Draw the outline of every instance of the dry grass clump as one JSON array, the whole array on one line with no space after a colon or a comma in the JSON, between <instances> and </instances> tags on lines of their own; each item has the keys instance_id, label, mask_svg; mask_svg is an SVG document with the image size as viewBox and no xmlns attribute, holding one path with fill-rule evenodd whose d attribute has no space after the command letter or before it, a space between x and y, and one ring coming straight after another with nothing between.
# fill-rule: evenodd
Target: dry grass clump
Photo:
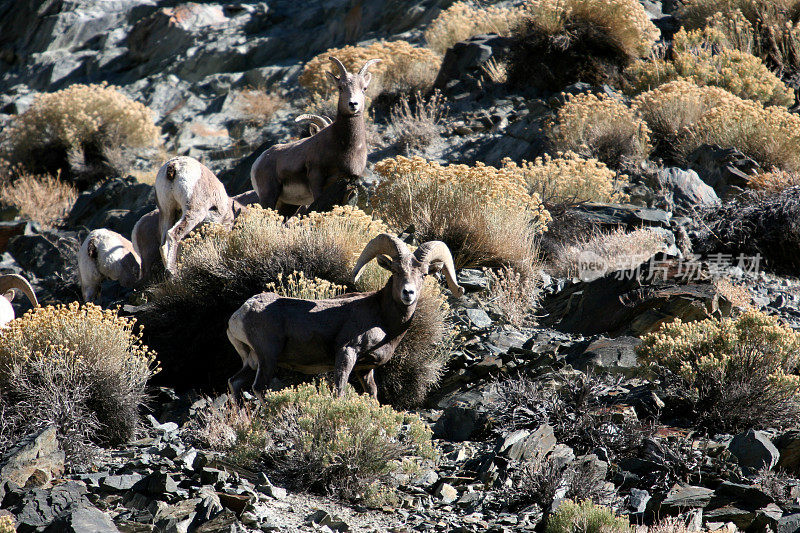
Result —
<instances>
[{"instance_id":1,"label":"dry grass clump","mask_svg":"<svg viewBox=\"0 0 800 533\"><path fill-rule=\"evenodd\" d=\"M791 187L796 187L800 186L800 175L795 172L789 172L778 170L761 173L755 176L749 181L748 186L754 190L770 193L777 193Z\"/></svg>"},{"instance_id":2,"label":"dry grass clump","mask_svg":"<svg viewBox=\"0 0 800 533\"><path fill-rule=\"evenodd\" d=\"M519 327L535 322L532 313L533 309L539 300L541 289L541 281L534 276L527 273L523 275L510 267L503 267L496 271L488 270L490 282L489 296L491 300L501 311L510 324Z\"/></svg>"},{"instance_id":3,"label":"dry grass clump","mask_svg":"<svg viewBox=\"0 0 800 533\"><path fill-rule=\"evenodd\" d=\"M16 533L16 527L15 522L13 517L9 515L2 515L0 518L0 533Z\"/></svg>"},{"instance_id":4,"label":"dry grass clump","mask_svg":"<svg viewBox=\"0 0 800 533\"><path fill-rule=\"evenodd\" d=\"M547 124L547 136L556 149L563 152L571 151L585 157L593 157L613 167L625 161L637 162L645 159L651 151L649 129L645 122L634 111L617 99L604 95L599 96L589 93L582 93L571 97L558 111L555 119Z\"/></svg>"},{"instance_id":5,"label":"dry grass clump","mask_svg":"<svg viewBox=\"0 0 800 533\"><path fill-rule=\"evenodd\" d=\"M509 159L503 161L504 168L512 169L521 173L528 185L529 192L538 194L546 205L578 203L588 201L606 202L623 201L625 196L619 189L627 180L627 176L617 174L603 163L593 158L585 159L572 152L557 153L556 159L547 154L532 162L523 161L518 165Z\"/></svg>"},{"instance_id":6,"label":"dry grass clump","mask_svg":"<svg viewBox=\"0 0 800 533\"><path fill-rule=\"evenodd\" d=\"M38 308L11 322L0 337L0 401L5 406L4 419L13 425L12 434L20 437L51 425L57 426L60 443L72 462L82 462L90 455L94 444L109 445L120 444L134 436L139 420L139 409L146 397L145 388L149 379L157 370L154 354L141 342L141 334L135 331L133 319L119 317L115 311L105 311L91 304L80 306L75 303L66 306Z\"/></svg>"},{"instance_id":7,"label":"dry grass clump","mask_svg":"<svg viewBox=\"0 0 800 533\"><path fill-rule=\"evenodd\" d=\"M788 106L794 103L794 92L766 67L760 59L748 53L729 47L727 40L721 31L713 28L706 28L702 30L687 31L682 28L674 37L671 62L660 59L637 62L626 71L632 81L632 89L636 92L652 89L666 82L679 78L686 78L701 86L711 85L723 88L740 98L752 100L768 105Z\"/></svg>"},{"instance_id":8,"label":"dry grass clump","mask_svg":"<svg viewBox=\"0 0 800 533\"><path fill-rule=\"evenodd\" d=\"M211 225L191 236L183 245L176 275L149 288L148 301L136 314L144 326L149 345L158 349L163 366L162 379L177 387L210 387L220 390L226 387L226 380L240 367L240 360L226 337L228 317L251 296L269 290L292 294L327 297L341 291L341 286L350 286L352 269L360 253L371 238L387 230L386 225L353 207L337 207L332 211L292 219L285 225L277 212L253 206L241 215L231 229ZM440 308L438 285L433 282L421 295L415 316L405 337L398 347L395 357L414 346L415 352L378 371L383 382L394 382L426 392L434 384L443 363L440 347L445 340L446 310ZM369 266L355 290L378 290L387 279L383 270L373 264ZM393 389L381 388L384 401L393 399Z\"/></svg>"},{"instance_id":9,"label":"dry grass clump","mask_svg":"<svg viewBox=\"0 0 800 533\"><path fill-rule=\"evenodd\" d=\"M767 169L775 168L787 171L800 171L800 117L781 107L772 106L766 108L755 102L735 99L731 99L709 110L690 128L681 137L676 147L681 154L687 155L704 144L716 145L724 148L731 147L738 149Z\"/></svg>"},{"instance_id":10,"label":"dry grass clump","mask_svg":"<svg viewBox=\"0 0 800 533\"><path fill-rule=\"evenodd\" d=\"M662 251L666 248L665 237L657 232L644 228L628 233L621 229L605 233L599 232L583 237L577 242L560 245L550 257L547 269L553 276L569 278L579 277L581 271L581 263L588 258L592 258L599 264L605 267L600 274L635 268L647 261L655 254Z\"/></svg>"},{"instance_id":11,"label":"dry grass clump","mask_svg":"<svg viewBox=\"0 0 800 533\"><path fill-rule=\"evenodd\" d=\"M267 123L277 111L284 107L286 103L284 99L277 95L273 94L268 94L265 89L249 88L237 92L238 105L240 112L249 120L258 125L263 125Z\"/></svg>"},{"instance_id":12,"label":"dry grass clump","mask_svg":"<svg viewBox=\"0 0 800 533\"><path fill-rule=\"evenodd\" d=\"M117 146L140 147L156 145L160 131L155 125L152 113L146 106L132 100L113 87L103 84L86 85L76 84L56 92L38 95L26 111L14 119L4 135L10 160L23 165L35 172L56 172L67 167L68 158L84 160L86 155L102 153L103 148Z\"/></svg>"},{"instance_id":13,"label":"dry grass clump","mask_svg":"<svg viewBox=\"0 0 800 533\"><path fill-rule=\"evenodd\" d=\"M424 36L429 47L438 53L443 55L448 49L458 42L463 41L475 35L494 33L505 36L510 35L513 29L518 22L524 11L518 8L494 6L483 6L468 2L461 1L453 4L442 12L433 20L425 31Z\"/></svg>"},{"instance_id":14,"label":"dry grass clump","mask_svg":"<svg viewBox=\"0 0 800 533\"><path fill-rule=\"evenodd\" d=\"M520 272L529 273L536 248L537 237L545 230L550 217L536 194L529 194L522 174L506 164L500 169L478 163L472 167L465 165L441 165L419 157L407 158L399 156L381 161L375 165L375 171L384 179L374 193L372 200L375 210L391 227L401 231L413 225L416 238L421 242L432 240L445 241L452 251L457 267L489 267L512 266Z\"/></svg>"},{"instance_id":15,"label":"dry grass clump","mask_svg":"<svg viewBox=\"0 0 800 533\"><path fill-rule=\"evenodd\" d=\"M403 95L400 100L392 109L390 113L390 126L397 138L397 143L405 153L412 153L417 152L432 144L440 134L442 120L446 114L445 98L437 89L429 98L425 99L420 92L416 93L412 101L408 96Z\"/></svg>"},{"instance_id":16,"label":"dry grass clump","mask_svg":"<svg viewBox=\"0 0 800 533\"><path fill-rule=\"evenodd\" d=\"M76 189L71 185L51 176L24 174L12 181L6 183L0 187L0 204L16 207L19 211L20 217L40 223L46 229L59 225L64 219L78 196Z\"/></svg>"},{"instance_id":17,"label":"dry grass clump","mask_svg":"<svg viewBox=\"0 0 800 533\"><path fill-rule=\"evenodd\" d=\"M565 85L579 80L594 84L610 83L615 84L621 80L621 72L633 58L648 56L661 33L650 21L642 5L632 0L528 0L522 7L523 14L517 30L509 61L509 82L525 86L531 85L548 90L559 90ZM531 62L530 57L536 57L537 61Z\"/></svg>"},{"instance_id":18,"label":"dry grass clump","mask_svg":"<svg viewBox=\"0 0 800 533\"><path fill-rule=\"evenodd\" d=\"M654 89L641 94L634 99L633 108L640 114L654 134L671 143L675 141L681 132L697 123L703 115L711 109L726 102L739 100L726 90L712 86L700 87L691 81L683 79L679 79L661 85Z\"/></svg>"},{"instance_id":19,"label":"dry grass clump","mask_svg":"<svg viewBox=\"0 0 800 533\"><path fill-rule=\"evenodd\" d=\"M741 255L748 257L760 257L759 268L794 275L800 268L800 187L790 187L775 193L751 191L704 213L702 231L694 241L695 252L701 254L730 254L734 259Z\"/></svg>"},{"instance_id":20,"label":"dry grass clump","mask_svg":"<svg viewBox=\"0 0 800 533\"><path fill-rule=\"evenodd\" d=\"M560 503L555 513L548 518L545 533L631 533L633 529L628 518L617 516L612 509L601 505L597 505L588 500L578 503L568 499Z\"/></svg>"},{"instance_id":21,"label":"dry grass clump","mask_svg":"<svg viewBox=\"0 0 800 533\"><path fill-rule=\"evenodd\" d=\"M406 94L416 91L425 91L431 87L441 65L441 57L430 49L415 47L405 41L399 40L388 42L382 41L366 46L346 46L342 48L330 49L312 58L305 66L299 78L299 83L313 95L326 96L337 91L325 73L331 70L332 64L328 57L337 57L345 66L349 72L358 72L367 60L376 58L383 60L371 67L372 81L367 91L367 97L374 98L381 93Z\"/></svg>"},{"instance_id":22,"label":"dry grass clump","mask_svg":"<svg viewBox=\"0 0 800 533\"><path fill-rule=\"evenodd\" d=\"M780 324L776 318L755 310L746 310L736 319L710 319L686 324L679 320L663 325L659 331L644 336L642 344L637 349L638 355L666 380L673 383L681 396L688 402L699 424L709 430L722 430L732 432L754 427L782 427L796 422L800 416L800 378L796 374L800 344L800 333Z\"/></svg>"},{"instance_id":23,"label":"dry grass clump","mask_svg":"<svg viewBox=\"0 0 800 533\"><path fill-rule=\"evenodd\" d=\"M376 484L387 485L391 483L390 473L401 471L404 462L415 462L421 459L433 459L436 454L431 443L431 431L417 415L396 411L387 406L381 406L367 395L359 395L349 388L343 397L337 398L327 385L308 384L265 394L263 416L263 424L268 430L268 442L266 450L266 464L277 471L282 479L293 486L331 494L335 493L352 500L362 498L367 488Z\"/></svg>"},{"instance_id":24,"label":"dry grass clump","mask_svg":"<svg viewBox=\"0 0 800 533\"><path fill-rule=\"evenodd\" d=\"M800 16L800 4L794 0L689 0L682 8L679 17L689 29L698 29L710 25L722 31L726 37L737 49L752 53L763 59L770 67L782 72L790 72L797 69L800 64L800 25L797 20Z\"/></svg>"}]
</instances>

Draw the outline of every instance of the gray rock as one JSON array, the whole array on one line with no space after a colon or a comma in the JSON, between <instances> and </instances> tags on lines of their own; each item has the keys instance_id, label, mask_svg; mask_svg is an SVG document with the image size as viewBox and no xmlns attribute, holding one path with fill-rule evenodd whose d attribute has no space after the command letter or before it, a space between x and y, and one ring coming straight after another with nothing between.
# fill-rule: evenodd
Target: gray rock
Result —
<instances>
[{"instance_id":1,"label":"gray rock","mask_svg":"<svg viewBox=\"0 0 800 533\"><path fill-rule=\"evenodd\" d=\"M477 269L465 269L457 270L457 279L460 285L467 291L479 291L488 288L489 284L486 274L482 271Z\"/></svg>"},{"instance_id":2,"label":"gray rock","mask_svg":"<svg viewBox=\"0 0 800 533\"><path fill-rule=\"evenodd\" d=\"M464 41L457 43L446 52L434 83L434 88L446 89L450 92L461 92L478 87L478 80L482 78L482 68L491 58L500 61L507 55L511 45L512 39L494 34L487 35L476 35Z\"/></svg>"},{"instance_id":3,"label":"gray rock","mask_svg":"<svg viewBox=\"0 0 800 533\"><path fill-rule=\"evenodd\" d=\"M433 428L433 433L436 438L444 439L455 442L460 442L468 440L476 433L483 428L485 420L485 415L474 408L458 406L450 406L444 410L442 414L437 420Z\"/></svg>"},{"instance_id":4,"label":"gray rock","mask_svg":"<svg viewBox=\"0 0 800 533\"><path fill-rule=\"evenodd\" d=\"M243 530L236 527L239 523L236 515L232 510L226 509L207 522L202 524L195 529L195 533L238 533Z\"/></svg>"},{"instance_id":5,"label":"gray rock","mask_svg":"<svg viewBox=\"0 0 800 533\"><path fill-rule=\"evenodd\" d=\"M54 479L60 477L64 471L65 453L59 449L57 437L57 430L55 426L51 426L24 440L5 455L0 463L0 485L7 482L13 483L21 487L48 487Z\"/></svg>"},{"instance_id":6,"label":"gray rock","mask_svg":"<svg viewBox=\"0 0 800 533\"><path fill-rule=\"evenodd\" d=\"M795 513L783 516L778 520L777 524L776 533L796 533L800 532L800 513Z\"/></svg>"},{"instance_id":7,"label":"gray rock","mask_svg":"<svg viewBox=\"0 0 800 533\"><path fill-rule=\"evenodd\" d=\"M643 226L660 226L666 228L670 226L671 215L663 210L652 208L647 208L625 205L597 203L585 203L570 210L589 223L611 229L620 227L631 229Z\"/></svg>"},{"instance_id":8,"label":"gray rock","mask_svg":"<svg viewBox=\"0 0 800 533\"><path fill-rule=\"evenodd\" d=\"M748 485L733 483L729 481L725 481L716 488L715 495L719 497L731 499L740 503L746 508L752 510L761 509L774 502L773 498L767 494L758 485Z\"/></svg>"},{"instance_id":9,"label":"gray rock","mask_svg":"<svg viewBox=\"0 0 800 533\"><path fill-rule=\"evenodd\" d=\"M71 227L84 226L88 229L105 228L119 233L129 238L133 227L140 217L155 208L155 201L154 190L152 186L139 182L131 177L126 178L114 178L101 183L91 190L82 193L73 205L65 223ZM109 212L117 214L110 217Z\"/></svg>"},{"instance_id":10,"label":"gray rock","mask_svg":"<svg viewBox=\"0 0 800 533\"><path fill-rule=\"evenodd\" d=\"M635 488L631 488L628 504L630 509L635 513L643 513L646 509L647 505L651 498L651 497L648 491Z\"/></svg>"},{"instance_id":11,"label":"gray rock","mask_svg":"<svg viewBox=\"0 0 800 533\"><path fill-rule=\"evenodd\" d=\"M765 433L751 429L743 433L736 435L728 445L728 449L737 459L740 466L747 471L754 472L764 468L771 470L778 462L780 455L778 450Z\"/></svg>"},{"instance_id":12,"label":"gray rock","mask_svg":"<svg viewBox=\"0 0 800 533\"><path fill-rule=\"evenodd\" d=\"M109 515L92 506L80 506L69 511L45 529L45 533L119 533L119 529L115 525Z\"/></svg>"},{"instance_id":13,"label":"gray rock","mask_svg":"<svg viewBox=\"0 0 800 533\"><path fill-rule=\"evenodd\" d=\"M736 194L746 189L752 177L760 171L760 165L735 148L723 148L704 144L688 155L687 160L690 168L695 170L703 181L712 187L720 198L724 198L730 194Z\"/></svg>"},{"instance_id":14,"label":"gray rock","mask_svg":"<svg viewBox=\"0 0 800 533\"><path fill-rule=\"evenodd\" d=\"M336 515L332 515L326 511L322 510L317 510L306 518L306 523L329 528L330 530L342 532L350 530L349 525Z\"/></svg>"},{"instance_id":15,"label":"gray rock","mask_svg":"<svg viewBox=\"0 0 800 533\"><path fill-rule=\"evenodd\" d=\"M676 515L687 510L697 508L704 508L708 506L714 494L713 490L707 488L680 484L673 487L666 496L660 503L660 512L664 515Z\"/></svg>"},{"instance_id":16,"label":"gray rock","mask_svg":"<svg viewBox=\"0 0 800 533\"><path fill-rule=\"evenodd\" d=\"M597 367L610 371L621 371L636 367L638 363L635 348L641 343L641 339L634 337L622 336L614 338L601 337L593 341L580 353L567 356L566 362L575 368L584 372Z\"/></svg>"},{"instance_id":17,"label":"gray rock","mask_svg":"<svg viewBox=\"0 0 800 533\"><path fill-rule=\"evenodd\" d=\"M485 311L481 309L466 309L465 312L469 320L472 325L478 328L486 328L490 327L493 323L491 319Z\"/></svg>"},{"instance_id":18,"label":"gray rock","mask_svg":"<svg viewBox=\"0 0 800 533\"><path fill-rule=\"evenodd\" d=\"M157 498L162 498L169 495L176 494L178 490L178 487L172 476L166 473L155 472L139 480L132 488L133 491Z\"/></svg>"},{"instance_id":19,"label":"gray rock","mask_svg":"<svg viewBox=\"0 0 800 533\"><path fill-rule=\"evenodd\" d=\"M73 481L69 481L55 486L51 490L34 489L24 494L21 500L14 510L16 516L17 526L19 532L42 530L49 525L56 519L64 515L71 509L83 507L91 507L91 504L86 496L88 492L84 483Z\"/></svg>"},{"instance_id":20,"label":"gray rock","mask_svg":"<svg viewBox=\"0 0 800 533\"><path fill-rule=\"evenodd\" d=\"M447 483L441 483L434 492L434 496L440 499L443 503L447 504L452 503L456 501L458 497L458 491L451 485Z\"/></svg>"},{"instance_id":21,"label":"gray rock","mask_svg":"<svg viewBox=\"0 0 800 533\"><path fill-rule=\"evenodd\" d=\"M675 167L669 167L658 171L657 176L659 183L671 196L677 212L690 213L699 208L715 206L720 204L720 200L713 188L704 182L694 170L685 170Z\"/></svg>"},{"instance_id":22,"label":"gray rock","mask_svg":"<svg viewBox=\"0 0 800 533\"><path fill-rule=\"evenodd\" d=\"M518 430L511 433L501 439L496 449L497 453L507 456L509 459L517 461L531 461L535 462L542 459L553 450L556 444L553 428L546 423L535 430L531 432L527 430Z\"/></svg>"},{"instance_id":23,"label":"gray rock","mask_svg":"<svg viewBox=\"0 0 800 533\"><path fill-rule=\"evenodd\" d=\"M101 479L99 483L99 487L104 490L111 491L126 491L130 489L144 477L140 474L134 473L131 474L108 476Z\"/></svg>"}]
</instances>

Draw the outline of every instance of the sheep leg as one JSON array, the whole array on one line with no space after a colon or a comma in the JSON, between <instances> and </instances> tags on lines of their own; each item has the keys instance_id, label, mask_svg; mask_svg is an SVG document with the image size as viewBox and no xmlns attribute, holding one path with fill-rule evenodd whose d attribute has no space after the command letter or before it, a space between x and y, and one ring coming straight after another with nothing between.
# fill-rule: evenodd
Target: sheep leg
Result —
<instances>
[{"instance_id":1,"label":"sheep leg","mask_svg":"<svg viewBox=\"0 0 800 533\"><path fill-rule=\"evenodd\" d=\"M256 361L255 355L249 345L235 337L229 328L227 332L229 340L241 357L243 365L241 369L228 380L228 387L230 392L234 399L241 400L241 390L246 383L252 383L255 377L255 372L250 363Z\"/></svg>"},{"instance_id":2,"label":"sheep leg","mask_svg":"<svg viewBox=\"0 0 800 533\"><path fill-rule=\"evenodd\" d=\"M254 349L258 362L256 374L252 387L253 391L263 404L263 392L268 389L277 366L277 361L278 357L282 351L285 341L273 338L270 343L265 346Z\"/></svg>"},{"instance_id":3,"label":"sheep leg","mask_svg":"<svg viewBox=\"0 0 800 533\"><path fill-rule=\"evenodd\" d=\"M374 377L374 369L370 369L364 376L363 379L365 382L365 389L377 402L378 398L378 391L377 384Z\"/></svg>"},{"instance_id":4,"label":"sheep leg","mask_svg":"<svg viewBox=\"0 0 800 533\"><path fill-rule=\"evenodd\" d=\"M355 365L357 358L357 354L355 349L351 347L345 347L337 352L334 365L335 373L335 383L337 396L342 397L346 390L350 375Z\"/></svg>"},{"instance_id":5,"label":"sheep leg","mask_svg":"<svg viewBox=\"0 0 800 533\"><path fill-rule=\"evenodd\" d=\"M175 225L167 231L165 241L161 248L161 254L167 271L174 275L177 258L178 244L186 235L205 219L205 213L201 211L186 211Z\"/></svg>"}]
</instances>

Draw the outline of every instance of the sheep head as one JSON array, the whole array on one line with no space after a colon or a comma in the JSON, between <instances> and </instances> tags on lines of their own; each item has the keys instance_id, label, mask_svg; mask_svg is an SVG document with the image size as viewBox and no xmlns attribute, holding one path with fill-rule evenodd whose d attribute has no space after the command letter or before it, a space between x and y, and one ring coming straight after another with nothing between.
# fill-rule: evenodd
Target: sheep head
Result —
<instances>
[{"instance_id":1,"label":"sheep head","mask_svg":"<svg viewBox=\"0 0 800 533\"><path fill-rule=\"evenodd\" d=\"M404 242L392 235L384 233L377 236L368 243L360 255L353 272L353 283L358 281L367 263L376 257L379 266L393 273L389 281L394 301L400 305L408 307L416 305L426 275L433 274L443 270L450 290L459 298L465 291L457 284L452 256L446 244L440 241L430 241L423 244L412 254Z\"/></svg>"},{"instance_id":2,"label":"sheep head","mask_svg":"<svg viewBox=\"0 0 800 533\"><path fill-rule=\"evenodd\" d=\"M344 116L355 116L363 113L365 106L365 91L368 87L372 77L368 70L370 66L381 61L380 59L371 59L367 61L358 73L354 74L348 72L340 60L334 57L328 58L333 62L339 72L338 76L330 72L326 72L336 86L339 92L338 113Z\"/></svg>"}]
</instances>

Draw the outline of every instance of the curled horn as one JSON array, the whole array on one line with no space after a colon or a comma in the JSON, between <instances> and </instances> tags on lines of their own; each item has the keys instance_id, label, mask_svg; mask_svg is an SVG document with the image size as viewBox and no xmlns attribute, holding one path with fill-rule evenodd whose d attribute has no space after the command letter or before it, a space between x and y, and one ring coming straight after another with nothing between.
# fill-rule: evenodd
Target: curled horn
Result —
<instances>
[{"instance_id":1,"label":"curled horn","mask_svg":"<svg viewBox=\"0 0 800 533\"><path fill-rule=\"evenodd\" d=\"M447 245L441 241L429 241L420 245L415 251L414 256L419 262L423 263L442 262L444 265L444 273L449 288L456 297L461 297L464 293L464 289L457 282L453 259L450 251Z\"/></svg>"},{"instance_id":2,"label":"curled horn","mask_svg":"<svg viewBox=\"0 0 800 533\"><path fill-rule=\"evenodd\" d=\"M374 64L378 63L382 61L381 59L370 59L363 65L358 74L362 76L367 73L368 69Z\"/></svg>"},{"instance_id":3,"label":"curled horn","mask_svg":"<svg viewBox=\"0 0 800 533\"><path fill-rule=\"evenodd\" d=\"M360 277L365 266L373 259L379 255L388 255L394 259L398 257L406 255L410 253L408 248L405 243L395 236L386 233L382 233L368 242L357 261L353 271L353 283L356 283Z\"/></svg>"},{"instance_id":4,"label":"curled horn","mask_svg":"<svg viewBox=\"0 0 800 533\"><path fill-rule=\"evenodd\" d=\"M0 294L6 294L10 289L24 293L34 307L38 307L39 305L38 300L28 280L21 276L16 274L9 274L0 276Z\"/></svg>"},{"instance_id":5,"label":"curled horn","mask_svg":"<svg viewBox=\"0 0 800 533\"><path fill-rule=\"evenodd\" d=\"M340 72L340 77L343 77L347 75L347 71L345 67L340 60L330 55L329 60L331 61L337 66Z\"/></svg>"},{"instance_id":6,"label":"curled horn","mask_svg":"<svg viewBox=\"0 0 800 533\"><path fill-rule=\"evenodd\" d=\"M323 115L307 114L302 114L296 117L295 122L308 121L319 128L320 130L323 129L332 123L332 120L328 117Z\"/></svg>"}]
</instances>

